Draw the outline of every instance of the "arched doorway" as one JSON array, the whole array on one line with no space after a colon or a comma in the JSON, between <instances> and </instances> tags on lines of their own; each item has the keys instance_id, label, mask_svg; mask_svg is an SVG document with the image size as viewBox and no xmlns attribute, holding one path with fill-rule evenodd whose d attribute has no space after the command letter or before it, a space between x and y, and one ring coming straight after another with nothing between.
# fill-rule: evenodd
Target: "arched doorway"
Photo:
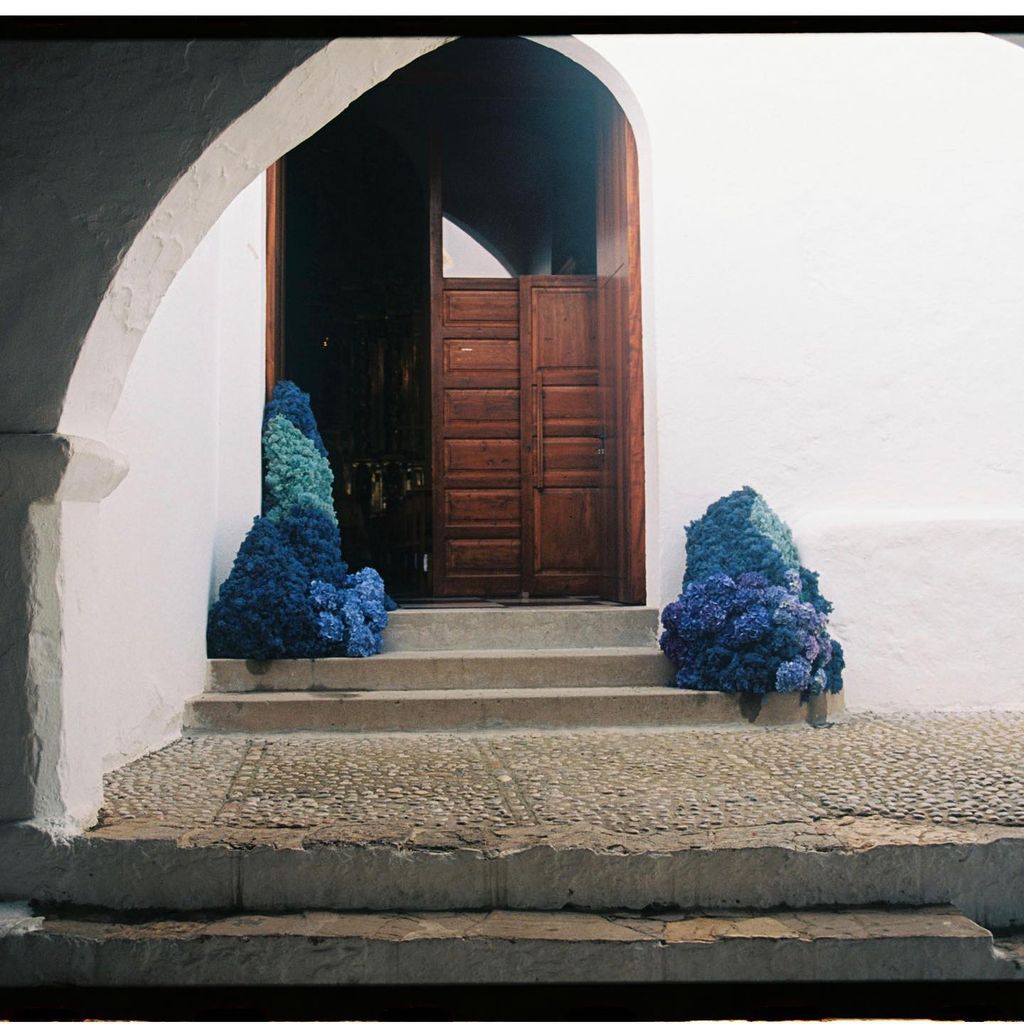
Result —
<instances>
[{"instance_id":1,"label":"arched doorway","mask_svg":"<svg viewBox=\"0 0 1024 1024\"><path fill-rule=\"evenodd\" d=\"M78 149L51 165L84 185L65 204L18 205L27 237L63 240L51 253L52 275L32 260L31 287L11 289L35 310L15 324L7 364L7 430L27 431L6 438L3 457L19 487L7 492L11 542L3 551L14 583L6 599L8 650L0 680L9 697L0 759L8 782L0 796L0 820L43 816L85 821L98 805L102 765L124 762L119 736L131 733L141 743L156 743L166 718L141 720L121 710L105 676L89 669L95 637L64 629L76 587L57 582L91 563L95 531L85 501L98 501L116 486L125 469L124 460L102 444L139 344L169 286L216 219L252 180L375 86L422 55L450 44L444 38L403 36L269 42L265 45L171 42L139 51L110 94L82 89L99 59L93 46L67 56L50 88L26 91L19 117L30 124L39 111L74 111L66 117L44 119L48 131L33 133L39 152L51 152L57 138L78 139L84 113L107 124L111 95L131 110L131 131L116 136L123 149L106 151L103 174L96 173L96 148ZM609 84L639 126L639 107L611 65L584 43L569 37L550 37L543 44L565 53ZM74 693L91 706L97 726L87 745L65 746L65 732L79 711L67 698ZM195 645L197 632L166 620L171 642L184 650ZM74 261L75 275L67 276L65 239L73 235L90 242ZM82 512L75 543L64 543L54 523ZM12 183L23 179L24 155L10 155ZM48 539L42 548L22 543L27 528ZM202 560L181 569L206 579L210 567ZM37 329L51 314L60 320L59 329ZM62 636L62 643L39 642L38 636ZM96 219L96 210L118 213ZM90 606L104 607L94 594Z\"/></svg>"},{"instance_id":2,"label":"arched doorway","mask_svg":"<svg viewBox=\"0 0 1024 1024\"><path fill-rule=\"evenodd\" d=\"M630 603L644 601L643 422L636 147L628 121L607 88L579 65L544 46L521 39L459 40L404 67L283 159L269 177L268 386L285 375L310 392L337 477L336 498L348 559L355 565L374 563L399 597L593 597Z\"/></svg>"}]
</instances>

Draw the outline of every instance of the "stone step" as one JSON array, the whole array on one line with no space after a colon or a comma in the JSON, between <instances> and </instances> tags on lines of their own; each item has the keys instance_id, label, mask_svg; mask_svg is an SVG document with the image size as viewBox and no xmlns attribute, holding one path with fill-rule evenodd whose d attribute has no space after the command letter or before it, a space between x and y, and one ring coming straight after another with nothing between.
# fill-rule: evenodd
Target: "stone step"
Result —
<instances>
[{"instance_id":1,"label":"stone step","mask_svg":"<svg viewBox=\"0 0 1024 1024\"><path fill-rule=\"evenodd\" d=\"M188 827L152 821L118 823L73 836L52 835L29 825L0 826L0 900L124 911L287 913L310 910L394 912L575 909L589 911L703 908L705 912L743 908L760 911L838 906L951 904L987 928L1024 928L1024 886L1018 884L1024 859L1024 839L1020 829L938 830L841 824L824 831L807 824L750 827L672 838L603 834L576 824L556 834L521 827L483 844L458 826L423 834L423 841L366 839L344 821L310 830L191 823Z\"/></svg>"},{"instance_id":2,"label":"stone step","mask_svg":"<svg viewBox=\"0 0 1024 1024\"><path fill-rule=\"evenodd\" d=\"M659 615L657 607L605 606L561 607L400 609L389 614L389 623L384 635L385 652L471 650L618 647L654 647Z\"/></svg>"},{"instance_id":3,"label":"stone step","mask_svg":"<svg viewBox=\"0 0 1024 1024\"><path fill-rule=\"evenodd\" d=\"M221 659L210 660L207 689L214 692L319 691L437 690L539 687L578 687L665 686L672 678L674 669L658 648L620 647L608 646L589 649L512 649L498 650L398 651L367 658L286 659L264 662Z\"/></svg>"},{"instance_id":4,"label":"stone step","mask_svg":"<svg viewBox=\"0 0 1024 1024\"><path fill-rule=\"evenodd\" d=\"M801 704L798 694L773 694L752 698L716 692L686 691L668 687L636 686L542 687L515 689L487 689L324 692L292 691L249 693L204 693L189 701L184 712L186 731L236 732L342 731L351 732L402 731L441 731L458 729L740 725L752 722L762 725L817 723L836 717L843 710L843 695L821 695Z\"/></svg>"},{"instance_id":5,"label":"stone step","mask_svg":"<svg viewBox=\"0 0 1024 1024\"><path fill-rule=\"evenodd\" d=\"M403 914L311 912L280 915L153 918L139 922L108 915L37 916L26 906L6 906L0 914L0 985L352 985L522 983L730 982L1022 980L1019 962L996 954L992 934L951 907L827 909L801 912L639 915L626 913L534 912L419 913Z\"/></svg>"}]
</instances>

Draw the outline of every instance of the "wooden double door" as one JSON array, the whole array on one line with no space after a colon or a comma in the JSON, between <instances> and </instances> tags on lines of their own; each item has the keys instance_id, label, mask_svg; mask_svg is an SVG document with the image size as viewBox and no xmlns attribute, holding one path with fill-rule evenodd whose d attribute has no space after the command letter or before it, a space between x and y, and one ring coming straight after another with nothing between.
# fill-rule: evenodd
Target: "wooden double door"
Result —
<instances>
[{"instance_id":1,"label":"wooden double door","mask_svg":"<svg viewBox=\"0 0 1024 1024\"><path fill-rule=\"evenodd\" d=\"M645 600L643 422L639 276L639 238L636 147L622 110L609 98L604 113L597 160L596 275L530 276L503 279L445 278L441 275L440 192L435 174L431 202L431 322L433 538L433 590L436 596L486 595L597 596L631 604Z\"/></svg>"},{"instance_id":2,"label":"wooden double door","mask_svg":"<svg viewBox=\"0 0 1024 1024\"><path fill-rule=\"evenodd\" d=\"M444 595L471 594L555 596L601 594L612 571L608 556L616 544L608 532L614 520L613 480L607 448L612 416L610 389L603 380L598 343L596 277L535 276L512 279L445 279L442 293L439 356L435 374L440 429L435 429L435 555L435 592Z\"/></svg>"}]
</instances>

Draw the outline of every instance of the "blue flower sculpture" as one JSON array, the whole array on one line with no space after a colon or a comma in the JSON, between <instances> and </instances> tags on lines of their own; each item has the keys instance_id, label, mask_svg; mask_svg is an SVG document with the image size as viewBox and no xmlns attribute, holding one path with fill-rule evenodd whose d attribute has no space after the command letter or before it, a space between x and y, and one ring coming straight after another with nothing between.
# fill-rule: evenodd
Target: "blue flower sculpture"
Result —
<instances>
[{"instance_id":1,"label":"blue flower sculpture","mask_svg":"<svg viewBox=\"0 0 1024 1024\"><path fill-rule=\"evenodd\" d=\"M264 468L264 514L255 520L209 614L207 638L210 657L265 660L270 658L365 657L381 652L388 611L398 607L385 591L380 575L370 567L351 575L341 553L341 541L332 500L333 475L306 394L289 381L277 384L264 414L263 448Z\"/></svg>"},{"instance_id":2,"label":"blue flower sculpture","mask_svg":"<svg viewBox=\"0 0 1024 1024\"><path fill-rule=\"evenodd\" d=\"M687 526L687 565L680 597L663 610L660 646L678 669L674 682L681 688L764 694L768 692L835 693L842 689L843 650L826 631L831 605L818 591L818 575L801 566L790 530L754 490L747 486L711 504L704 516Z\"/></svg>"}]
</instances>

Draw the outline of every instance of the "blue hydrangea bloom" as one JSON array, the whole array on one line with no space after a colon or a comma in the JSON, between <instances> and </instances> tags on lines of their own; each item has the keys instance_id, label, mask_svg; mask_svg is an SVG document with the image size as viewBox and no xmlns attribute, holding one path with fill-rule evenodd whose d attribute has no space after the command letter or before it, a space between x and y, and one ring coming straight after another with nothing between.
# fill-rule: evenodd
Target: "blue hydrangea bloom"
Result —
<instances>
[{"instance_id":1,"label":"blue hydrangea bloom","mask_svg":"<svg viewBox=\"0 0 1024 1024\"><path fill-rule=\"evenodd\" d=\"M276 523L265 517L258 517L241 545L230 574L221 586L218 598L209 614L207 636L210 657L255 659L260 660L283 657L316 657L322 647L307 595L307 575Z\"/></svg>"},{"instance_id":2,"label":"blue hydrangea bloom","mask_svg":"<svg viewBox=\"0 0 1024 1024\"><path fill-rule=\"evenodd\" d=\"M842 671L845 666L845 662L843 649L839 642L831 639L831 657L824 667L825 684L824 688L826 692L837 693L842 689Z\"/></svg>"},{"instance_id":3,"label":"blue hydrangea bloom","mask_svg":"<svg viewBox=\"0 0 1024 1024\"><path fill-rule=\"evenodd\" d=\"M722 573L686 585L679 599L666 607L662 614L663 632L659 641L663 651L677 665L676 685L685 688L755 693L800 691L811 694L841 683L839 675L830 676L827 671L837 645L828 637L826 616L782 586L773 586L765 575L747 572L731 580Z\"/></svg>"},{"instance_id":4,"label":"blue hydrangea bloom","mask_svg":"<svg viewBox=\"0 0 1024 1024\"><path fill-rule=\"evenodd\" d=\"M278 526L307 575L307 579L321 580L336 586L344 586L348 575L348 564L342 559L340 534L337 524L318 508L307 506L297 506L287 515L278 520Z\"/></svg>"},{"instance_id":5,"label":"blue hydrangea bloom","mask_svg":"<svg viewBox=\"0 0 1024 1024\"><path fill-rule=\"evenodd\" d=\"M384 593L383 584L375 570L365 569L350 577L344 586L337 587L323 581L315 580L310 584L310 598L317 610L317 620L323 640L338 647L338 652L350 657L364 657L380 653L383 645L382 633L388 621L382 600Z\"/></svg>"},{"instance_id":6,"label":"blue hydrangea bloom","mask_svg":"<svg viewBox=\"0 0 1024 1024\"><path fill-rule=\"evenodd\" d=\"M790 530L752 488L745 487L711 504L704 516L687 526L686 568L681 595L662 611L661 648L676 666L675 685L683 688L747 693L794 692L809 694L840 691L845 662L841 646L828 635L827 625L832 606L819 592L817 574L801 566Z\"/></svg>"},{"instance_id":7,"label":"blue hydrangea bloom","mask_svg":"<svg viewBox=\"0 0 1024 1024\"><path fill-rule=\"evenodd\" d=\"M744 572L760 572L774 583L783 584L785 571L799 568L799 561L789 530L768 507L763 498L748 485L711 504L703 516L691 523L686 529L686 572L682 585L720 573L735 577Z\"/></svg>"},{"instance_id":8,"label":"blue hydrangea bloom","mask_svg":"<svg viewBox=\"0 0 1024 1024\"><path fill-rule=\"evenodd\" d=\"M318 430L311 408L309 396L291 381L281 380L275 386L270 399L265 406L263 421L264 431L271 419L279 415L284 417L312 442L317 452L326 459L328 454Z\"/></svg>"},{"instance_id":9,"label":"blue hydrangea bloom","mask_svg":"<svg viewBox=\"0 0 1024 1024\"><path fill-rule=\"evenodd\" d=\"M760 573L774 584L786 587L798 582L801 599L813 605L818 611L828 614L833 607L818 591L818 575L801 566L790 529L773 511L761 495L747 485L711 504L703 515L686 527L686 566L683 585L721 573L733 578L748 572Z\"/></svg>"},{"instance_id":10,"label":"blue hydrangea bloom","mask_svg":"<svg viewBox=\"0 0 1024 1024\"><path fill-rule=\"evenodd\" d=\"M788 692L808 689L812 674L810 665L804 658L796 658L791 661L787 661L780 664L776 673L776 689L780 692Z\"/></svg>"}]
</instances>

